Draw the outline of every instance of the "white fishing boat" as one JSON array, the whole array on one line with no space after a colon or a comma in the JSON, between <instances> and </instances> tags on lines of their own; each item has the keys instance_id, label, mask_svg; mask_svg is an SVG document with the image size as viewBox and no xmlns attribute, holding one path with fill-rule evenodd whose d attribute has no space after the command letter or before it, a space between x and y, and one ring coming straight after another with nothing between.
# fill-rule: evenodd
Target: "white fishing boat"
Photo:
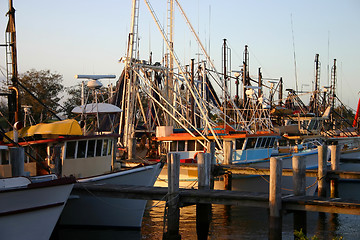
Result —
<instances>
[{"instance_id":1,"label":"white fishing boat","mask_svg":"<svg viewBox=\"0 0 360 240\"><path fill-rule=\"evenodd\" d=\"M29 177L20 176L18 177L12 177L11 165L9 159L8 146L0 145L0 177L0 239L14 240L21 239L39 239L48 240L50 237L55 226L66 203L75 182L75 178L57 178L55 174L41 176Z\"/></svg>"},{"instance_id":2,"label":"white fishing boat","mask_svg":"<svg viewBox=\"0 0 360 240\"><path fill-rule=\"evenodd\" d=\"M137 229L141 227L142 219L146 205L147 200L127 199L121 199L117 197L105 196L97 195L97 192L78 192L75 190L72 194L61 216L60 224L65 225L90 226L105 227L113 227L131 229ZM161 162L153 165L137 167L131 169L94 177L78 179L80 183L91 182L101 185L106 184L137 185L142 186L153 186L161 169Z\"/></svg>"},{"instance_id":3,"label":"white fishing boat","mask_svg":"<svg viewBox=\"0 0 360 240\"><path fill-rule=\"evenodd\" d=\"M122 169L120 163L116 160L117 142L119 134L115 134L110 118L107 130L100 130L100 119L106 119L109 115L118 113L122 110L116 106L106 103L99 103L95 96L95 102L74 108L73 112L81 115L82 123L87 123L81 125L74 119L68 119L51 123L43 123L24 128L18 131L19 145L23 146L26 150L37 159L36 168L29 169L30 175L39 175L45 171L55 173L59 176L73 176L80 182L92 182L96 184L108 184L152 186L161 170L162 163L155 163L147 166L143 165L128 169ZM64 210L59 223L62 225L140 228L147 200L124 199L98 196L92 192L80 193L73 192ZM88 86L93 88L95 92L103 85L98 81L99 75L84 75L88 78L97 78L88 82ZM31 164L33 160L26 157L25 164ZM8 132L7 135L10 139L14 132Z\"/></svg>"},{"instance_id":4,"label":"white fishing boat","mask_svg":"<svg viewBox=\"0 0 360 240\"><path fill-rule=\"evenodd\" d=\"M116 163L116 142L117 134L90 135L82 135L82 131L77 121L73 120L66 120L52 123L36 125L19 131L19 139L26 138L36 135L38 140L18 142L29 152L40 158L38 160L50 171L62 176L75 176L79 182L93 182L97 184L109 183L113 184L151 186L153 185L162 167L162 163L157 163L147 166L141 166L130 169L120 169L120 163ZM102 197L97 197L95 193L89 193L83 194L72 193L61 217L60 224L66 225L93 226L141 227L142 215L145 209L146 200L136 200ZM38 175L45 170L40 170L40 165L37 162L37 172L35 167L30 173L32 175ZM31 159L26 158L26 163L31 163ZM36 155L33 153L43 153L44 155Z\"/></svg>"},{"instance_id":5,"label":"white fishing boat","mask_svg":"<svg viewBox=\"0 0 360 240\"><path fill-rule=\"evenodd\" d=\"M226 164L225 158L231 158L231 164L263 164L264 162L268 162L273 150L280 135L268 132L258 132L255 134L251 134L243 132L230 132L235 130L229 128L225 129L220 126L213 129L218 134L219 142L223 144L225 150L227 146L231 146L231 150L226 153L219 151L215 153L216 160L217 164ZM192 134L183 132L179 133L173 133L172 128L165 127L163 130L158 130L157 132L167 133L153 139L157 141L160 154L175 153L179 155L181 163L197 163L197 155L200 153L206 152L208 144L205 141L202 136L193 136ZM197 187L197 170L190 168L181 167L180 170L180 187ZM167 182L167 169L165 166L160 174L155 186L166 186ZM206 136L209 142L214 141L214 136Z\"/></svg>"}]
</instances>

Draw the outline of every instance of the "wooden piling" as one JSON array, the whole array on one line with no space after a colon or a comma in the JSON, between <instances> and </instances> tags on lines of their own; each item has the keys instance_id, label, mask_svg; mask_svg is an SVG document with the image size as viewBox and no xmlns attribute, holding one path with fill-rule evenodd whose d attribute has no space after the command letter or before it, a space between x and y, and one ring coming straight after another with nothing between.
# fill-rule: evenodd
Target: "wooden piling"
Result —
<instances>
[{"instance_id":1,"label":"wooden piling","mask_svg":"<svg viewBox=\"0 0 360 240\"><path fill-rule=\"evenodd\" d=\"M199 153L197 157L198 167L198 188L201 189L210 189L210 183L211 163L211 157L209 153Z\"/></svg>"},{"instance_id":2,"label":"wooden piling","mask_svg":"<svg viewBox=\"0 0 360 240\"><path fill-rule=\"evenodd\" d=\"M226 165L230 165L232 164L233 150L232 152L233 146L233 142L231 141L224 141L224 164Z\"/></svg>"},{"instance_id":3,"label":"wooden piling","mask_svg":"<svg viewBox=\"0 0 360 240\"><path fill-rule=\"evenodd\" d=\"M179 219L180 215L179 204L179 195L178 197L179 189L179 184L180 162L180 158L179 154L167 154L168 178L168 197L166 206L168 211L165 211L167 219L167 226L166 230L163 235L163 239L170 240L177 239L175 240L181 239L179 232Z\"/></svg>"},{"instance_id":4,"label":"wooden piling","mask_svg":"<svg viewBox=\"0 0 360 240\"><path fill-rule=\"evenodd\" d=\"M198 239L207 239L210 224L211 220L211 204L197 203L196 206L196 225L197 235ZM211 153L199 153L197 157L198 163L198 189L204 189L209 190L210 188L211 162Z\"/></svg>"},{"instance_id":5,"label":"wooden piling","mask_svg":"<svg viewBox=\"0 0 360 240\"><path fill-rule=\"evenodd\" d=\"M232 159L233 153L232 148L233 150L233 142L231 141L224 141L224 164L227 165L231 165L232 163ZM232 174L230 173L226 173L224 176L224 189L227 190L232 190Z\"/></svg>"},{"instance_id":6,"label":"wooden piling","mask_svg":"<svg viewBox=\"0 0 360 240\"><path fill-rule=\"evenodd\" d=\"M211 154L210 155L210 166L211 164L210 171L210 189L214 189L214 181L215 183L214 175L214 171L216 162L215 153L215 142L208 142L207 147L207 153Z\"/></svg>"},{"instance_id":7,"label":"wooden piling","mask_svg":"<svg viewBox=\"0 0 360 240\"><path fill-rule=\"evenodd\" d=\"M318 146L318 196L321 197L326 197L326 184L327 164L327 146L325 145L321 146Z\"/></svg>"},{"instance_id":8,"label":"wooden piling","mask_svg":"<svg viewBox=\"0 0 360 240\"><path fill-rule=\"evenodd\" d=\"M24 148L20 147L11 147L10 149L9 147L10 155L10 159L11 167L12 177L15 177L24 176L24 159L25 155Z\"/></svg>"},{"instance_id":9,"label":"wooden piling","mask_svg":"<svg viewBox=\"0 0 360 240\"><path fill-rule=\"evenodd\" d=\"M332 145L330 146L329 146L331 153L331 170L335 171L338 170L339 170L340 154L340 147L339 147L336 145ZM336 178L334 178L330 180L330 198L335 198L339 197L338 184L338 179Z\"/></svg>"},{"instance_id":10,"label":"wooden piling","mask_svg":"<svg viewBox=\"0 0 360 240\"><path fill-rule=\"evenodd\" d=\"M270 174L269 197L269 239L281 239L282 225L282 211L281 188L282 166L282 159L274 157L270 157Z\"/></svg>"},{"instance_id":11,"label":"wooden piling","mask_svg":"<svg viewBox=\"0 0 360 240\"><path fill-rule=\"evenodd\" d=\"M301 156L293 156L292 159L293 175L294 195L296 196L300 196L305 195L306 187L306 180L305 175L306 165L305 158Z\"/></svg>"},{"instance_id":12,"label":"wooden piling","mask_svg":"<svg viewBox=\"0 0 360 240\"><path fill-rule=\"evenodd\" d=\"M304 157L300 156L292 156L293 177L294 195L297 196L304 196L306 193L306 161ZM298 231L302 230L302 231L305 235L307 231L306 222L307 216L306 211L294 211L293 215L294 229Z\"/></svg>"}]
</instances>

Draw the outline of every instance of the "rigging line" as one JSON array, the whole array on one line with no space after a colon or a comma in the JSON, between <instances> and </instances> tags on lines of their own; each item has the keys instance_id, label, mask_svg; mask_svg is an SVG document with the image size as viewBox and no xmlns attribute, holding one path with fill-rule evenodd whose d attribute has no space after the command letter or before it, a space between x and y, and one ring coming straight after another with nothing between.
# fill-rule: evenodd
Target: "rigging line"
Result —
<instances>
[{"instance_id":1,"label":"rigging line","mask_svg":"<svg viewBox=\"0 0 360 240\"><path fill-rule=\"evenodd\" d=\"M296 87L296 91L298 91L298 86L297 71L296 60L295 45L294 35L293 26L292 13L291 16L291 26L292 34L293 50L294 63L295 71L295 75Z\"/></svg>"},{"instance_id":2,"label":"rigging line","mask_svg":"<svg viewBox=\"0 0 360 240\"><path fill-rule=\"evenodd\" d=\"M200 95L197 89L192 89L192 87L189 80L184 72L184 70L180 68L180 63L174 51L170 46L169 41L163 31L163 29L151 5L150 4L149 0L144 0L156 24L167 46L167 48L170 52L171 55L174 59L175 63L178 67L180 72L183 76L187 86L189 86L189 91L190 89L191 94L194 98L196 105L199 106L199 109L201 113L204 117L206 124L204 125L208 125L212 134L215 136L215 141L220 145L219 141L214 131L211 127L209 122L201 106L204 105L204 101L201 100L203 99L196 99L198 98L196 97ZM184 16L184 13L182 9L177 0L175 0L177 4L180 8ZM197 42L201 44L200 40ZM201 45L201 46L203 50L203 46ZM194 92L196 92L196 96L195 94Z\"/></svg>"},{"instance_id":3,"label":"rigging line","mask_svg":"<svg viewBox=\"0 0 360 240\"><path fill-rule=\"evenodd\" d=\"M27 92L36 100L45 108L52 114L60 121L61 121L61 118L57 116L57 114L51 109L47 106L38 98L28 89L18 80L17 82L20 87L21 87Z\"/></svg>"}]
</instances>

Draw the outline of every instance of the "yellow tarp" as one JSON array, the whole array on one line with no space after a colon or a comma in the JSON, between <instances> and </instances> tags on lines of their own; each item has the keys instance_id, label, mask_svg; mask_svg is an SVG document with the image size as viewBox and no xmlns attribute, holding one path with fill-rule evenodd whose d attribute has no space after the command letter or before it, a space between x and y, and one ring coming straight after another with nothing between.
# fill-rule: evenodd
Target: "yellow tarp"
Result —
<instances>
[{"instance_id":1,"label":"yellow tarp","mask_svg":"<svg viewBox=\"0 0 360 240\"><path fill-rule=\"evenodd\" d=\"M22 128L22 129L18 131L18 136L19 140L21 138L28 137L36 135L82 135L82 131L80 126L78 122L76 120L72 119L66 119L66 120L54 122L52 123L41 123L33 126ZM12 139L13 139L13 131L11 131L6 133L6 135Z\"/></svg>"}]
</instances>

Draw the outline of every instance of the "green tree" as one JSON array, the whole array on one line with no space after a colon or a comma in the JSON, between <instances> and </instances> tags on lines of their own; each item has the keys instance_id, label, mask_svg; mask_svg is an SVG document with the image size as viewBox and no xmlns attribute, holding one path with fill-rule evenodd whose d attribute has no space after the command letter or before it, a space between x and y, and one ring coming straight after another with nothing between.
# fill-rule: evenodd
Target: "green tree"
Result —
<instances>
[{"instance_id":1,"label":"green tree","mask_svg":"<svg viewBox=\"0 0 360 240\"><path fill-rule=\"evenodd\" d=\"M31 112L33 117L37 123L51 119L52 115L48 109L47 109L38 101L39 100L45 105L54 112L57 113L61 111L61 108L59 104L61 94L64 90L64 86L62 84L63 78L61 74L55 73L50 72L50 70L42 70L38 71L34 69L32 69L20 75L19 79L20 83L34 95L38 100L35 99L35 98L21 87L19 87L20 91L21 99L21 105L31 106Z\"/></svg>"},{"instance_id":2,"label":"green tree","mask_svg":"<svg viewBox=\"0 0 360 240\"><path fill-rule=\"evenodd\" d=\"M66 93L67 91L68 96L67 100L64 103L64 111L68 118L74 117L74 114L71 112L74 107L82 105L81 104L81 84L77 84L77 85L66 88Z\"/></svg>"}]
</instances>

